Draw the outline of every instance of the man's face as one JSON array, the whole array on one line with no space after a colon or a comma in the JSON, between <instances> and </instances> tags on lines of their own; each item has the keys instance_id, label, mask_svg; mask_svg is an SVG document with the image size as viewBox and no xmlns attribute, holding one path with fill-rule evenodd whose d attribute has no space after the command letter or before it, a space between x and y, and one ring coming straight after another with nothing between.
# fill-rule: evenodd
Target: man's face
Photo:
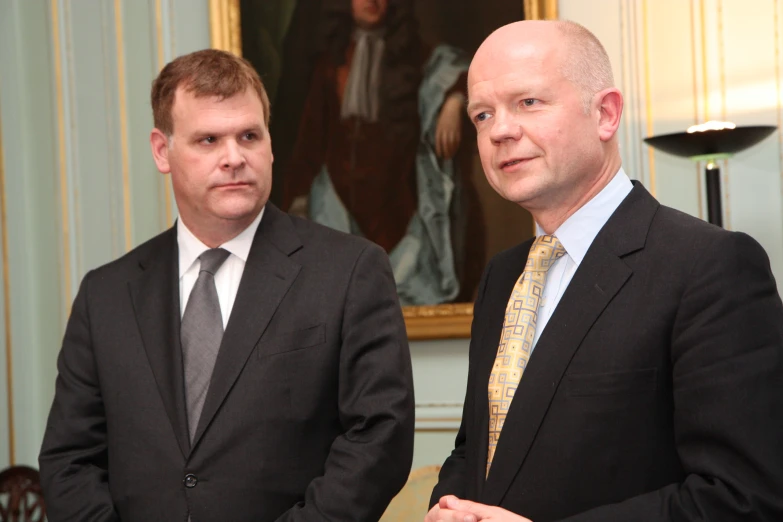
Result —
<instances>
[{"instance_id":1,"label":"man's face","mask_svg":"<svg viewBox=\"0 0 783 522\"><path fill-rule=\"evenodd\" d=\"M172 111L173 133L166 148L162 147L155 159L159 170L171 174L174 192L179 211L185 224L199 237L201 232L211 233L216 230L236 228L237 224L247 226L253 221L267 201L271 190L273 156L270 137L265 125L262 103L255 91L250 88L240 94L221 100L216 97L197 97L181 88L177 90Z\"/></svg>"},{"instance_id":2,"label":"man's face","mask_svg":"<svg viewBox=\"0 0 783 522\"><path fill-rule=\"evenodd\" d=\"M586 191L585 186L600 168L602 149L598 134L598 114L595 110L585 113L580 90L562 74L562 53L567 51L545 37L518 39L511 41L488 42L477 52L469 72L469 115L477 130L478 147L484 172L491 186L503 197L531 211L558 209L574 199L574 195Z\"/></svg>"},{"instance_id":3,"label":"man's face","mask_svg":"<svg viewBox=\"0 0 783 522\"><path fill-rule=\"evenodd\" d=\"M366 29L373 29L381 25L385 17L388 5L388 0L352 0L352 11L354 20L359 27Z\"/></svg>"}]
</instances>

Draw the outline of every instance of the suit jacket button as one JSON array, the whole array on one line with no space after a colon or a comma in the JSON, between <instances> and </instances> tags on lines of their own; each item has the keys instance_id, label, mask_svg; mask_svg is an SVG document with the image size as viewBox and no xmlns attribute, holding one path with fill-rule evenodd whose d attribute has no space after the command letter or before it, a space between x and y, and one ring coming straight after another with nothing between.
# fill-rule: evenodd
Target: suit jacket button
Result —
<instances>
[{"instance_id":1,"label":"suit jacket button","mask_svg":"<svg viewBox=\"0 0 783 522\"><path fill-rule=\"evenodd\" d=\"M191 474L187 474L184 479L184 483L185 487L189 488L193 488L197 485L198 481L197 477L195 475Z\"/></svg>"}]
</instances>

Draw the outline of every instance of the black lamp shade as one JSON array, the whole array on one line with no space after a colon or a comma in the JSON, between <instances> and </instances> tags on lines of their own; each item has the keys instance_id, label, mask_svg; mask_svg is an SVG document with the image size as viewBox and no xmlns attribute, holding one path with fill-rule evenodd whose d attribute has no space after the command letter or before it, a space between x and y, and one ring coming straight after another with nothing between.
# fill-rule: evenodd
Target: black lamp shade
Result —
<instances>
[{"instance_id":1,"label":"black lamp shade","mask_svg":"<svg viewBox=\"0 0 783 522\"><path fill-rule=\"evenodd\" d=\"M732 129L710 130L690 133L684 132L655 136L644 139L645 143L661 151L678 156L691 158L724 155L730 155L744 150L760 142L776 130L776 126L745 126Z\"/></svg>"}]
</instances>

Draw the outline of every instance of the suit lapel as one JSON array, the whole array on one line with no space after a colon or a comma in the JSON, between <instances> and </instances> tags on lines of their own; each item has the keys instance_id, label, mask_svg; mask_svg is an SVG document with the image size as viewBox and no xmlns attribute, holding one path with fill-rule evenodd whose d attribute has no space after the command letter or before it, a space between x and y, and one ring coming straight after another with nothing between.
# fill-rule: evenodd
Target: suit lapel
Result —
<instances>
[{"instance_id":1,"label":"suit lapel","mask_svg":"<svg viewBox=\"0 0 783 522\"><path fill-rule=\"evenodd\" d=\"M193 442L195 448L244 367L248 358L301 269L299 264L290 259L290 255L302 246L290 217L268 202L254 239L243 273L237 294L216 361L206 399Z\"/></svg>"},{"instance_id":2,"label":"suit lapel","mask_svg":"<svg viewBox=\"0 0 783 522\"><path fill-rule=\"evenodd\" d=\"M176 228L172 228L161 237L160 244L152 245L149 251L156 257L140 261L142 273L138 278L128 283L137 322L149 363L155 378L157 386L183 456L188 454L190 446L188 438L181 351L179 333L180 322L179 313L178 254L176 238Z\"/></svg>"},{"instance_id":3,"label":"suit lapel","mask_svg":"<svg viewBox=\"0 0 783 522\"><path fill-rule=\"evenodd\" d=\"M483 490L481 501L491 505L499 504L522 466L565 372L585 336L610 302L632 275L632 270L621 258L643 247L650 223L659 205L641 185L635 183L635 187L599 233L576 272L537 344L513 400L496 450L494 462ZM492 363L485 371L487 382Z\"/></svg>"}]
</instances>

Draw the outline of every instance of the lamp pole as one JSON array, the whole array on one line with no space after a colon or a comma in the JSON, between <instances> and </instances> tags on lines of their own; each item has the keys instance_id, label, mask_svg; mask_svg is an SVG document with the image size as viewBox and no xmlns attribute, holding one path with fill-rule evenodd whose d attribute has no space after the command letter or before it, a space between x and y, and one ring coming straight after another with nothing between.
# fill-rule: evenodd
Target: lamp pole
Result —
<instances>
[{"instance_id":1,"label":"lamp pole","mask_svg":"<svg viewBox=\"0 0 783 522\"><path fill-rule=\"evenodd\" d=\"M721 194L720 169L715 161L708 160L706 166L705 173L708 210L708 221L717 226L722 227L722 211Z\"/></svg>"}]
</instances>

